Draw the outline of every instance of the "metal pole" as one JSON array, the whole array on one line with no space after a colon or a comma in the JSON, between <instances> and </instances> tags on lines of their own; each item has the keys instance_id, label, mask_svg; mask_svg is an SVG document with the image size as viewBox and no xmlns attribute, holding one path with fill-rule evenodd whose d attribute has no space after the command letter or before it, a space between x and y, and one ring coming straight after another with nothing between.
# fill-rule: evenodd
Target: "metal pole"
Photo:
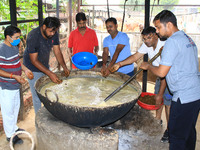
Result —
<instances>
[{"instance_id":1,"label":"metal pole","mask_svg":"<svg viewBox=\"0 0 200 150\"><path fill-rule=\"evenodd\" d=\"M42 0L38 0L38 13L39 25L42 25L43 21L43 16L42 5L42 3L43 5Z\"/></svg>"},{"instance_id":2,"label":"metal pole","mask_svg":"<svg viewBox=\"0 0 200 150\"><path fill-rule=\"evenodd\" d=\"M71 33L72 29L72 0L69 0L69 4L68 2L69 6L69 33Z\"/></svg>"},{"instance_id":3,"label":"metal pole","mask_svg":"<svg viewBox=\"0 0 200 150\"><path fill-rule=\"evenodd\" d=\"M124 5L123 20L122 20L121 33L123 31L123 27L125 18L125 8L127 0L125 0Z\"/></svg>"},{"instance_id":4,"label":"metal pole","mask_svg":"<svg viewBox=\"0 0 200 150\"><path fill-rule=\"evenodd\" d=\"M69 0L68 4L69 6L69 23L68 21L69 25L69 35L71 33L72 29L72 0ZM72 69L72 63L70 58L70 69Z\"/></svg>"},{"instance_id":5,"label":"metal pole","mask_svg":"<svg viewBox=\"0 0 200 150\"><path fill-rule=\"evenodd\" d=\"M107 8L108 18L110 18L109 5L109 0L107 0Z\"/></svg>"},{"instance_id":6,"label":"metal pole","mask_svg":"<svg viewBox=\"0 0 200 150\"><path fill-rule=\"evenodd\" d=\"M145 0L145 28L149 26L149 22L150 10L150 0ZM143 73L143 82L142 91L145 92L147 91L147 70L144 70ZM148 56L149 55L145 54L143 59L145 63L146 62L148 61Z\"/></svg>"},{"instance_id":7,"label":"metal pole","mask_svg":"<svg viewBox=\"0 0 200 150\"><path fill-rule=\"evenodd\" d=\"M88 18L88 22L87 20L88 26L91 26L90 19L90 11L89 9Z\"/></svg>"},{"instance_id":8,"label":"metal pole","mask_svg":"<svg viewBox=\"0 0 200 150\"><path fill-rule=\"evenodd\" d=\"M11 21L11 25L17 26L17 18L16 13L17 15L16 6L16 0L9 0L10 8L10 15Z\"/></svg>"},{"instance_id":9,"label":"metal pole","mask_svg":"<svg viewBox=\"0 0 200 150\"><path fill-rule=\"evenodd\" d=\"M92 12L93 10L92 17L92 29L94 29L94 17L95 13L94 15L95 11L95 8L93 4L93 8Z\"/></svg>"},{"instance_id":10,"label":"metal pole","mask_svg":"<svg viewBox=\"0 0 200 150\"><path fill-rule=\"evenodd\" d=\"M58 19L59 17L59 0L56 0L56 15Z\"/></svg>"},{"instance_id":11,"label":"metal pole","mask_svg":"<svg viewBox=\"0 0 200 150\"><path fill-rule=\"evenodd\" d=\"M59 18L59 0L56 0L56 17ZM60 72L61 67L59 63L57 64L57 68ZM59 34L59 29L58 32Z\"/></svg>"}]
</instances>

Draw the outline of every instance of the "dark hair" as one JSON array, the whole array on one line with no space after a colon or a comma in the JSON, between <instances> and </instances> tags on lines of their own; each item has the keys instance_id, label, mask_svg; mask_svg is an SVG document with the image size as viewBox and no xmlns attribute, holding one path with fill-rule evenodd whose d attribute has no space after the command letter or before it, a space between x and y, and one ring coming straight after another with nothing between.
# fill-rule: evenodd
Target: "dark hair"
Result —
<instances>
[{"instance_id":1,"label":"dark hair","mask_svg":"<svg viewBox=\"0 0 200 150\"><path fill-rule=\"evenodd\" d=\"M18 27L11 25L9 26L7 26L4 31L4 37L6 38L7 35L12 36L16 33L21 33L21 31Z\"/></svg>"},{"instance_id":2,"label":"dark hair","mask_svg":"<svg viewBox=\"0 0 200 150\"><path fill-rule=\"evenodd\" d=\"M111 17L112 18L108 18L105 22L107 25L107 22L112 22L116 25L117 24L117 20L115 18Z\"/></svg>"},{"instance_id":3,"label":"dark hair","mask_svg":"<svg viewBox=\"0 0 200 150\"><path fill-rule=\"evenodd\" d=\"M80 12L76 14L76 22L78 22L82 20L83 21L87 20L86 19L85 13L81 12Z\"/></svg>"},{"instance_id":4,"label":"dark hair","mask_svg":"<svg viewBox=\"0 0 200 150\"><path fill-rule=\"evenodd\" d=\"M45 20L43 21L43 25L46 25L47 28L53 28L53 30L55 30L61 26L60 20L58 18L54 17L49 17L45 18Z\"/></svg>"},{"instance_id":5,"label":"dark hair","mask_svg":"<svg viewBox=\"0 0 200 150\"><path fill-rule=\"evenodd\" d=\"M153 21L154 22L158 20L160 20L161 23L166 24L166 23L171 22L176 28L177 26L177 20L175 16L171 11L167 10L164 10L162 11L156 15Z\"/></svg>"},{"instance_id":6,"label":"dark hair","mask_svg":"<svg viewBox=\"0 0 200 150\"><path fill-rule=\"evenodd\" d=\"M150 26L145 28L144 28L142 32L140 33L143 35L149 35L151 33L156 33L156 29L154 27Z\"/></svg>"}]
</instances>

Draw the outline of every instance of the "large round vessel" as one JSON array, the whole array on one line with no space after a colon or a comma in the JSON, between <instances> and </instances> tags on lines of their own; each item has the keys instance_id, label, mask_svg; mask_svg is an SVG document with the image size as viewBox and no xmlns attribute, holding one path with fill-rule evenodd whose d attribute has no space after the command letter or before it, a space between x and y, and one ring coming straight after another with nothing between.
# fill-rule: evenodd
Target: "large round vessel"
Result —
<instances>
[{"instance_id":1,"label":"large round vessel","mask_svg":"<svg viewBox=\"0 0 200 150\"><path fill-rule=\"evenodd\" d=\"M64 104L61 102L59 102L59 99L55 100L50 99L47 93L46 97L45 95L41 93L41 89L47 84L51 81L48 76L44 76L37 80L35 84L35 88L38 95L41 101L44 105L45 107L52 115L61 120L72 125L80 127L90 127L103 126L112 123L117 120L119 119L127 113L136 103L141 93L141 87L137 81L136 80L132 80L127 86L131 86L136 92L135 98L133 99L126 100L124 103L120 104L104 106L100 107L90 106L80 106L76 105ZM80 70L72 70L69 77L63 77L61 72L56 73L60 79L65 80L67 80L73 78L99 78L104 80L105 78L101 76L100 70L98 69L93 69L88 71ZM121 73L113 73L115 74L111 74L105 79L108 80L119 81L123 84L128 78L129 80L129 76L126 75ZM73 94L77 94L75 93L70 93ZM70 87L73 88L75 87Z\"/></svg>"}]
</instances>

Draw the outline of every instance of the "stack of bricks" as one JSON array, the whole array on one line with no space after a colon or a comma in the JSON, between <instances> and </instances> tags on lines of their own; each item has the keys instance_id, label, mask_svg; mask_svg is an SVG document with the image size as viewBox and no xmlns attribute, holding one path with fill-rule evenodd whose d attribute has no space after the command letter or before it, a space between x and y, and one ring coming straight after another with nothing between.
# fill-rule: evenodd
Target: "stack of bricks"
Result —
<instances>
[{"instance_id":1,"label":"stack of bricks","mask_svg":"<svg viewBox=\"0 0 200 150\"><path fill-rule=\"evenodd\" d=\"M31 92L29 91L23 96L24 106L24 111L27 112L33 105Z\"/></svg>"}]
</instances>

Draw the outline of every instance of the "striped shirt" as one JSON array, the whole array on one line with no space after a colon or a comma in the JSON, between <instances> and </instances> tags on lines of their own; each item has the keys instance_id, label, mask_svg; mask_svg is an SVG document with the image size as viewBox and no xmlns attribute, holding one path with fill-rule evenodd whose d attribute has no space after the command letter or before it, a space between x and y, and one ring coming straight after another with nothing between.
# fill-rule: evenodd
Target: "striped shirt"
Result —
<instances>
[{"instance_id":1,"label":"striped shirt","mask_svg":"<svg viewBox=\"0 0 200 150\"><path fill-rule=\"evenodd\" d=\"M21 75L21 65L19 57L19 50L17 46L11 47L7 46L5 43L1 43L0 46L0 69L10 73L13 73L15 75ZM0 85L2 89L4 89L15 90L20 88L20 83L19 83L14 79L7 78L5 77L1 77L0 75Z\"/></svg>"}]
</instances>

